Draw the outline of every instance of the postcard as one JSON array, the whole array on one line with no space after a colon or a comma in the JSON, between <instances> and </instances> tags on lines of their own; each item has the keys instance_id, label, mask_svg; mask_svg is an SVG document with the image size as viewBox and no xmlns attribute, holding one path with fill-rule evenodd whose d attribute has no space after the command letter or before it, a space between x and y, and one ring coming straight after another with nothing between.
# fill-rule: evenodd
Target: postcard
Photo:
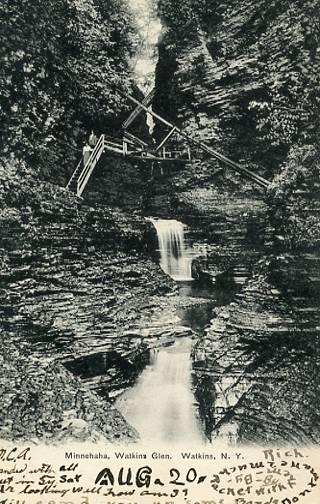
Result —
<instances>
[{"instance_id":1,"label":"postcard","mask_svg":"<svg viewBox=\"0 0 320 504\"><path fill-rule=\"evenodd\" d=\"M320 193L319 146L320 88L319 1L189 0L1 0L0 148L0 335L1 341L0 504L319 504L320 456L320 316Z\"/></svg>"}]
</instances>

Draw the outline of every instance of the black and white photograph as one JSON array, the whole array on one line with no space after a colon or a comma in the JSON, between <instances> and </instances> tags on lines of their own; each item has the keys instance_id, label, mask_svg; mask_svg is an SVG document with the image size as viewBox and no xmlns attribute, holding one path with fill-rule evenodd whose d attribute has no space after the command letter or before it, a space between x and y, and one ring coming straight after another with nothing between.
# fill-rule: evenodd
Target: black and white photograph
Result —
<instances>
[{"instance_id":1,"label":"black and white photograph","mask_svg":"<svg viewBox=\"0 0 320 504\"><path fill-rule=\"evenodd\" d=\"M311 464L320 454L320 0L0 0L0 362L0 504L320 504L319 468Z\"/></svg>"}]
</instances>

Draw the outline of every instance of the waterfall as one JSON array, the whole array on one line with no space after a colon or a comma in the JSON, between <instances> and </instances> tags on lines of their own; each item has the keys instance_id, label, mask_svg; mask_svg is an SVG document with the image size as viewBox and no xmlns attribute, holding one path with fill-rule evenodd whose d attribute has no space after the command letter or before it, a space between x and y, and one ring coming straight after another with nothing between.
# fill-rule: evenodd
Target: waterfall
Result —
<instances>
[{"instance_id":1,"label":"waterfall","mask_svg":"<svg viewBox=\"0 0 320 504\"><path fill-rule=\"evenodd\" d=\"M184 225L180 222L176 220L171 220L153 219L148 219L152 222L157 232L160 256L160 264L164 272L171 276L174 280L181 281L189 281L193 280L192 275L192 255L190 250L188 250L185 244L184 231Z\"/></svg>"},{"instance_id":2,"label":"waterfall","mask_svg":"<svg viewBox=\"0 0 320 504\"><path fill-rule=\"evenodd\" d=\"M140 376L135 386L123 393L116 403L116 407L123 415L130 424L138 430L142 442L182 444L188 440L188 444L195 444L204 443L200 425L195 415L194 408L194 399L191 382L191 360L190 356L191 340L184 338L179 338L172 347L155 349L151 353L150 363Z\"/></svg>"}]
</instances>

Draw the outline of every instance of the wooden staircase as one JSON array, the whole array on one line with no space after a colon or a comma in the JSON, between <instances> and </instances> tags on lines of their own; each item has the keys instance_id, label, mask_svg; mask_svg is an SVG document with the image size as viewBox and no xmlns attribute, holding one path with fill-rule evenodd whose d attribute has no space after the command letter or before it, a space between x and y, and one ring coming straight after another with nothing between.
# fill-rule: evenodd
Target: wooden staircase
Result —
<instances>
[{"instance_id":1,"label":"wooden staircase","mask_svg":"<svg viewBox=\"0 0 320 504\"><path fill-rule=\"evenodd\" d=\"M66 187L66 188L75 193L80 197L82 194L103 152L109 152L113 156L119 156L131 159L138 159L151 162L156 161L164 162L187 163L191 161L191 154L189 148L187 151L179 150L166 150L164 146L160 152L157 150L151 150L150 146L133 135L126 132L122 140L109 137L105 135L101 135L87 162L84 167L81 159L73 173Z\"/></svg>"},{"instance_id":2,"label":"wooden staircase","mask_svg":"<svg viewBox=\"0 0 320 504\"><path fill-rule=\"evenodd\" d=\"M153 111L149 106L154 96L154 88L141 102L129 95L124 96L137 105L135 109L129 117L123 124L123 138L119 139L107 136L102 134L97 143L92 151L88 160L84 167L81 159L74 171L66 187L77 194L77 196L81 196L103 152L107 151L116 156L121 156L134 159L141 159L151 162L157 161L164 162L178 162L187 163L191 161L190 145L193 145L192 151L202 151L230 168L234 171L265 189L269 188L270 182L256 173L250 170L246 167L234 161L213 149L203 142L198 140L182 130ZM146 112L158 120L167 127L169 131L157 147L151 146L131 133L127 132L127 128L142 111ZM167 150L166 145L169 139L175 135L179 135L187 142L188 146L186 150Z\"/></svg>"},{"instance_id":3,"label":"wooden staircase","mask_svg":"<svg viewBox=\"0 0 320 504\"><path fill-rule=\"evenodd\" d=\"M82 170L82 158L81 158L69 181L66 187L68 189L73 192L76 192L77 188L77 181L80 174Z\"/></svg>"},{"instance_id":4,"label":"wooden staircase","mask_svg":"<svg viewBox=\"0 0 320 504\"><path fill-rule=\"evenodd\" d=\"M86 186L96 165L105 149L105 139L104 135L101 135L97 143L92 151L88 160L83 167L82 160L80 160L67 185L66 188L76 193L78 197L80 197Z\"/></svg>"}]
</instances>

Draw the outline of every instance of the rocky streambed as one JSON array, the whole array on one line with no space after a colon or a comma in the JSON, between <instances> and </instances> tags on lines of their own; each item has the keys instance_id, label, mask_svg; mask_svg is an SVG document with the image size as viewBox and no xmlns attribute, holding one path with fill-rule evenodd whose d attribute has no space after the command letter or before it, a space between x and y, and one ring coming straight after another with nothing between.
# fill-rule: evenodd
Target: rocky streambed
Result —
<instances>
[{"instance_id":1,"label":"rocky streambed","mask_svg":"<svg viewBox=\"0 0 320 504\"><path fill-rule=\"evenodd\" d=\"M11 177L2 177L2 184L1 233L0 245L2 266L0 277L2 362L4 370L1 380L1 437L6 439L60 442L66 439L117 442L132 442L144 435L136 411L140 396L152 386L165 386L180 391L167 406L188 416L196 440L225 440L230 443L274 443L285 442L299 444L319 441L316 393L318 387L319 289L318 269L319 259L316 253L298 255L281 250L275 244L272 230L266 221L266 209L260 198L232 196L213 188L185 188L175 195L175 208L169 207L166 216L160 206L158 212L164 217L173 216L188 224L186 239L194 254L195 281L177 283L164 274L158 263L155 235L150 239L150 225L140 211L127 212L115 208L88 205L62 189L28 179L24 189ZM176 426L165 425L166 436L182 431ZM188 411L178 407L183 397L188 399Z\"/></svg>"},{"instance_id":2,"label":"rocky streambed","mask_svg":"<svg viewBox=\"0 0 320 504\"><path fill-rule=\"evenodd\" d=\"M195 262L200 284L210 285L214 308L208 312L207 325L194 346L192 367L195 399L205 435L212 443L223 440L230 444L283 445L305 445L319 442L317 391L319 387L318 373L320 324L319 295L320 282L319 271L319 252L315 250L297 251L289 250L268 222L268 210L260 197L244 196L217 188L183 187L175 196L174 215L182 219L190 225L188 236L199 255Z\"/></svg>"},{"instance_id":3,"label":"rocky streambed","mask_svg":"<svg viewBox=\"0 0 320 504\"><path fill-rule=\"evenodd\" d=\"M119 442L135 441L140 436L114 407L114 400L121 392L132 385L148 362L153 348L172 344L179 337L195 337L196 333L189 324L185 324L176 314L177 306L186 313L194 306L207 301L199 299L181 299L176 285L162 270L146 249L148 224L139 212L128 213L115 208L88 205L63 189L28 178L24 188L14 176L2 175L1 184L2 195L0 248L1 254L0 293L2 360L4 372L1 379L1 438L6 439L60 442L66 439Z\"/></svg>"}]
</instances>

